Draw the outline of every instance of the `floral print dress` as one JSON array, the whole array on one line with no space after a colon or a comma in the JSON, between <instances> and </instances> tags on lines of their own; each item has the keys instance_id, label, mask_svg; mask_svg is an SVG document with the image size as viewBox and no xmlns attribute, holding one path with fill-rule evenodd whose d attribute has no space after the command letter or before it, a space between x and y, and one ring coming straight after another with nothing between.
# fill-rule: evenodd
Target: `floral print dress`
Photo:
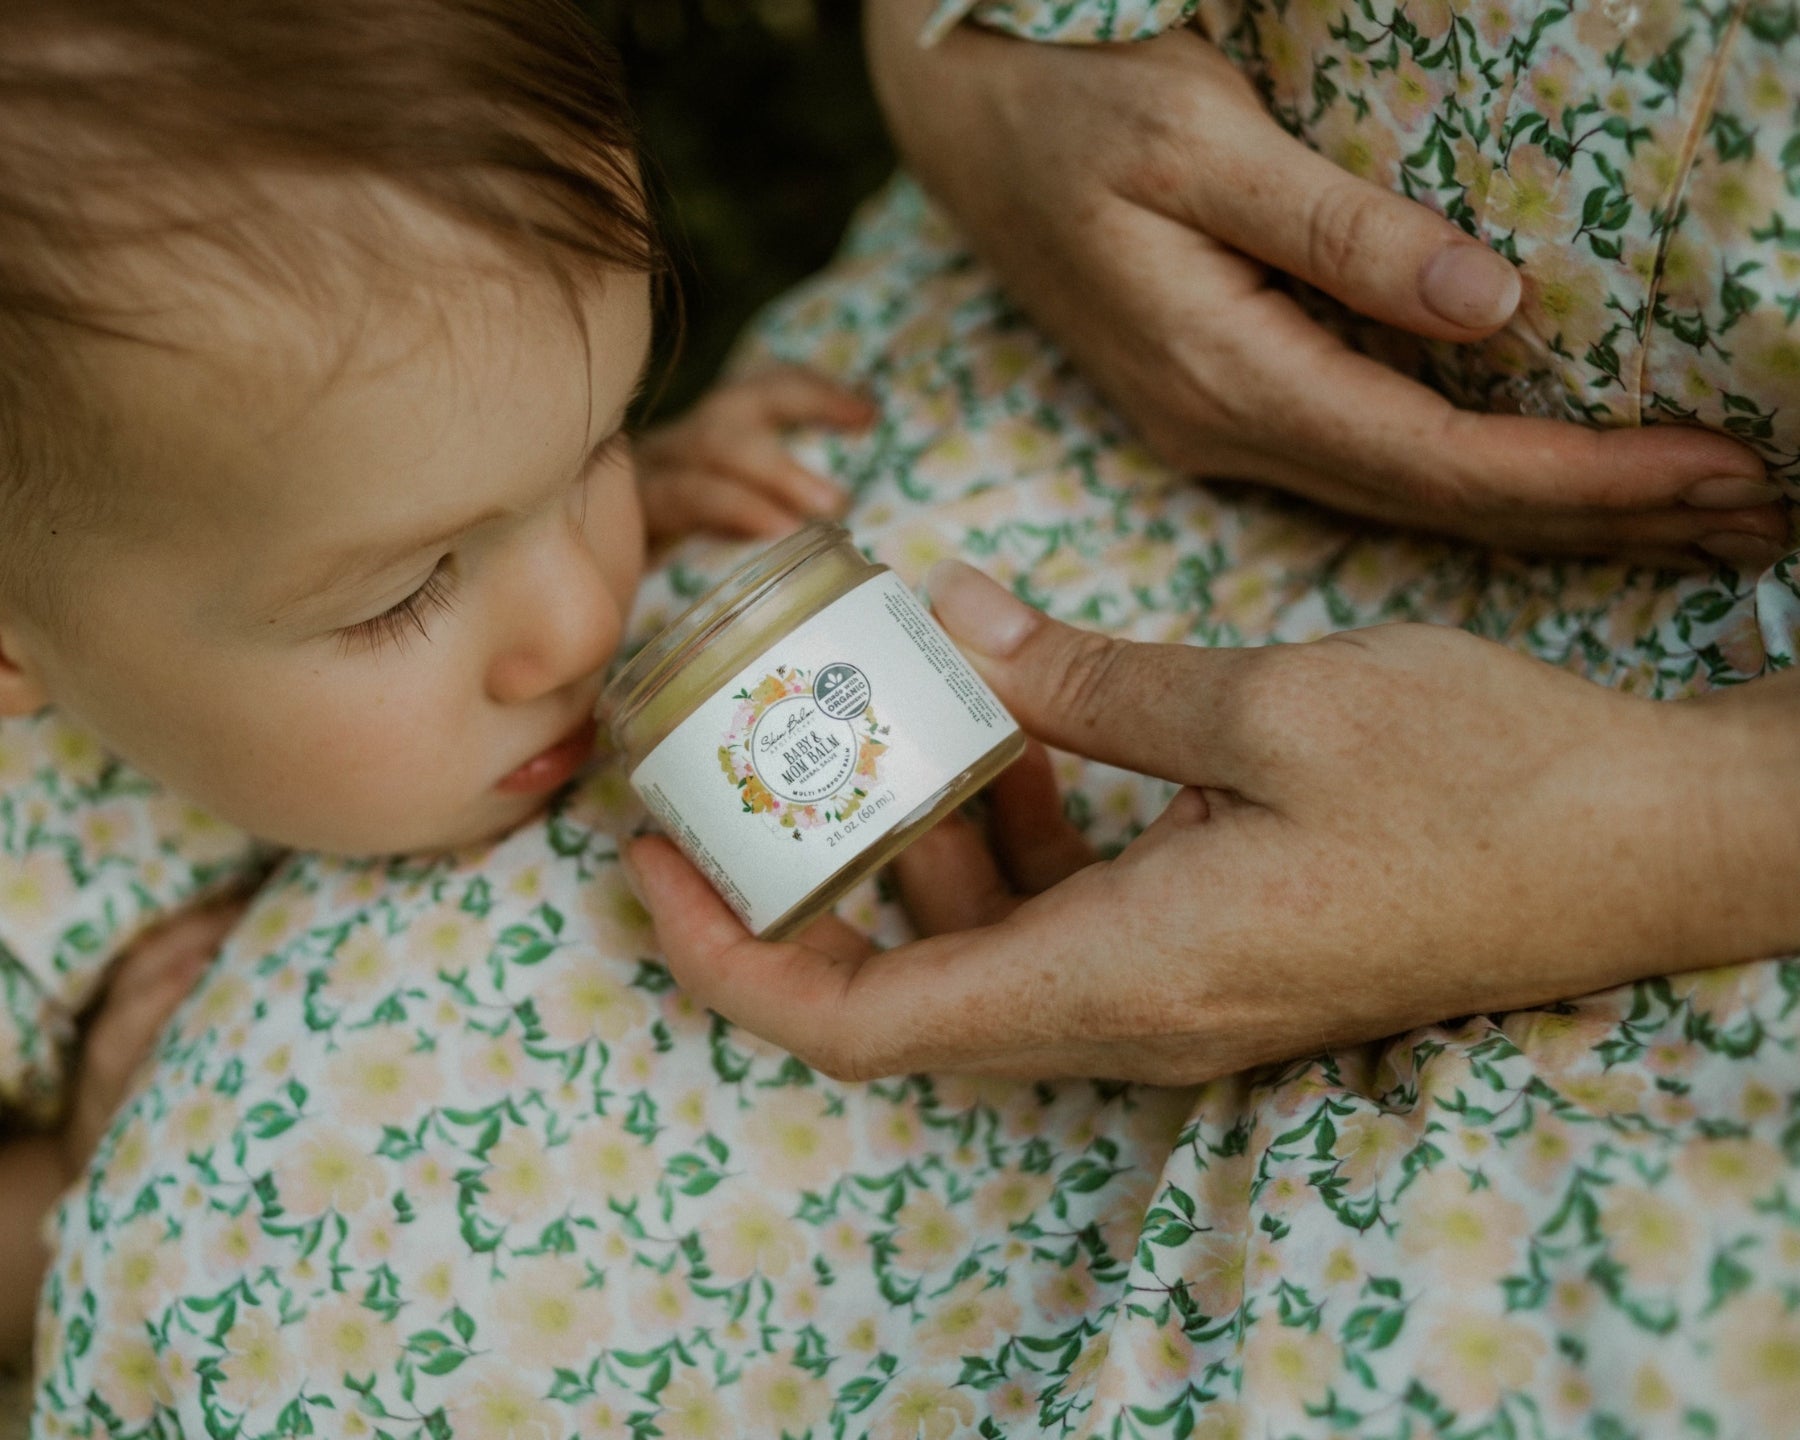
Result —
<instances>
[{"instance_id":1,"label":"floral print dress","mask_svg":"<svg viewBox=\"0 0 1800 1440\"><path fill-rule=\"evenodd\" d=\"M1647 982L1534 1012L1467 1019L1183 1091L920 1077L856 1086L833 1083L696 1007L671 985L615 860L629 808L616 775L602 767L539 822L482 851L386 866L296 855L277 870L54 1224L56 1261L42 1304L33 1429L38 1436L821 1437L1015 1437L1776 1436L1800 1413L1800 962L1777 960ZM1673 699L1788 664L1795 648L1796 556L1763 575L1661 576L1605 564L1528 563L1416 538L1382 538L1297 502L1172 476L1012 308L948 223L902 178L864 210L834 265L761 318L740 361L797 360L869 388L882 412L870 433L806 441L808 457L854 486L857 536L904 577L960 553L1058 617L1138 638L1224 645L1298 640L1389 619L1458 624L1613 686ZM1782 180L1713 239L1697 203L1580 221L1567 293L1533 279L1530 323L1480 356L1420 357L1481 394L1630 424L1684 407L1758 442L1795 494L1800 411L1778 357L1800 341L1780 237L1794 233L1794 90L1779 119L1674 135L1690 181L1733 133L1738 165L1774 165ZM1389 135L1397 184L1418 151L1387 95L1417 63L1451 157L1463 87L1495 87L1583 21L1560 9L1495 29L1484 11L1294 4L1230 18L1235 54L1274 89L1281 33L1304 40L1316 113L1288 117L1318 141L1341 104L1353 136ZM1676 8L1659 50L1571 48L1570 94L1655 83L1685 106L1702 80L1723 108L1736 59L1792 76L1800 45L1778 26ZM1557 207L1501 200L1518 183L1552 196L1571 165L1627 176L1634 120L1561 156L1511 91L1502 130L1553 168L1483 171L1485 225ZM1013 0L980 14L1049 39L1135 37L1187 18L1183 4ZM1684 232L1721 294L1649 300L1588 243L1675 220L1660 272ZM1167 787L1104 767L1063 761L1071 811L1103 847L1124 845L1166 802ZM742 552L694 542L648 582L634 625L642 637ZM871 882L846 901L847 916L887 941L906 933L892 899ZM1600 275L1602 327L1581 306Z\"/></svg>"}]
</instances>

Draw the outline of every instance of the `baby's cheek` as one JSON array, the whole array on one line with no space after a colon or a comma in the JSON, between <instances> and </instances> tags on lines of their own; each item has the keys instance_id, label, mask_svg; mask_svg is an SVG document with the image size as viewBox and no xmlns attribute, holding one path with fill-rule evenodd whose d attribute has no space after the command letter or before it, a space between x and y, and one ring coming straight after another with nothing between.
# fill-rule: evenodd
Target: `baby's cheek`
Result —
<instances>
[{"instance_id":1,"label":"baby's cheek","mask_svg":"<svg viewBox=\"0 0 1800 1440\"><path fill-rule=\"evenodd\" d=\"M269 690L244 718L241 743L230 745L216 772L238 824L275 841L302 848L355 853L414 848L447 813L466 803L476 759L454 743L473 731L447 699L421 686L416 694L393 682L359 685L318 676L305 686Z\"/></svg>"}]
</instances>

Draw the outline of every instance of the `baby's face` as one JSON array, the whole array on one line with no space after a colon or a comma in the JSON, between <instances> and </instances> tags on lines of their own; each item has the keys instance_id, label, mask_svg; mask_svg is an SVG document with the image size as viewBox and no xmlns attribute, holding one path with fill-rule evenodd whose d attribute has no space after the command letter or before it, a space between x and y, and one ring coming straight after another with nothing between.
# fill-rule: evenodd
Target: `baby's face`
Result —
<instances>
[{"instance_id":1,"label":"baby's face","mask_svg":"<svg viewBox=\"0 0 1800 1440\"><path fill-rule=\"evenodd\" d=\"M75 622L66 635L26 630L17 644L55 702L134 764L222 819L281 844L350 854L435 849L491 838L526 820L587 756L591 714L641 574L645 539L622 421L644 371L652 328L648 280L614 273L583 295L589 345L552 280L510 276L426 276L411 295L371 298L350 342L291 303L213 297L185 321L193 354L110 346L99 362L103 389L130 452L121 505L55 563L77 567Z\"/></svg>"}]
</instances>

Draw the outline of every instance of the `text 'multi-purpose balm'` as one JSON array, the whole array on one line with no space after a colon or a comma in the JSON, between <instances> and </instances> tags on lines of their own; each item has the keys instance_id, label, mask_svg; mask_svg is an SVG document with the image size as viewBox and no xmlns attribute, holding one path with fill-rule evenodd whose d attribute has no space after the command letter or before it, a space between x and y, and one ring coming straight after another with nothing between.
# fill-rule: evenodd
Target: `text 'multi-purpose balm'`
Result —
<instances>
[{"instance_id":1,"label":"text 'multi-purpose balm'","mask_svg":"<svg viewBox=\"0 0 1800 1440\"><path fill-rule=\"evenodd\" d=\"M866 560L841 526L816 522L745 563L651 641L613 680L600 705L636 790L658 821L755 934L773 940L797 930L995 777L1024 751L1020 728L907 586L885 566Z\"/></svg>"}]
</instances>

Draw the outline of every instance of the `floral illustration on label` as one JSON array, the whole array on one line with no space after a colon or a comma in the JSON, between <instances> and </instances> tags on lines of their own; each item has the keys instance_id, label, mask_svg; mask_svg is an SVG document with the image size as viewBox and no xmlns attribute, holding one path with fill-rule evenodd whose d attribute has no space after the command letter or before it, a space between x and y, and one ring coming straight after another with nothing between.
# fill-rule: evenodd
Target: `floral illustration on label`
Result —
<instances>
[{"instance_id":1,"label":"floral illustration on label","mask_svg":"<svg viewBox=\"0 0 1800 1440\"><path fill-rule=\"evenodd\" d=\"M870 703L873 691L866 676L854 665L833 662L817 674L784 665L734 696L738 703L718 751L720 768L740 793L745 813L764 814L799 840L801 832L836 823L854 811L878 779L889 727L880 724Z\"/></svg>"}]
</instances>

